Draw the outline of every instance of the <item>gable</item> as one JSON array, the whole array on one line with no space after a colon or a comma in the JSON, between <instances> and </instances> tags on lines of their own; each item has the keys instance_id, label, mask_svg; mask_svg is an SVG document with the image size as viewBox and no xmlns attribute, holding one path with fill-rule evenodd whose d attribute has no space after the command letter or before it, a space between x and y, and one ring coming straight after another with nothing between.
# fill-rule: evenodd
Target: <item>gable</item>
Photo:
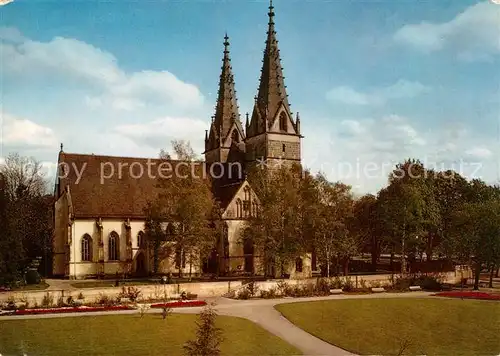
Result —
<instances>
[{"instance_id":1,"label":"gable","mask_svg":"<svg viewBox=\"0 0 500 356\"><path fill-rule=\"evenodd\" d=\"M291 134L296 134L295 126L288 111L283 103L282 103L276 113L272 121L270 129L271 132L281 132ZM283 124L286 128L286 130L282 130Z\"/></svg>"},{"instance_id":2,"label":"gable","mask_svg":"<svg viewBox=\"0 0 500 356\"><path fill-rule=\"evenodd\" d=\"M260 202L255 192L251 187L247 180L244 180L235 192L227 206L222 216L223 219L244 219L256 213L255 211L260 203Z\"/></svg>"}]
</instances>

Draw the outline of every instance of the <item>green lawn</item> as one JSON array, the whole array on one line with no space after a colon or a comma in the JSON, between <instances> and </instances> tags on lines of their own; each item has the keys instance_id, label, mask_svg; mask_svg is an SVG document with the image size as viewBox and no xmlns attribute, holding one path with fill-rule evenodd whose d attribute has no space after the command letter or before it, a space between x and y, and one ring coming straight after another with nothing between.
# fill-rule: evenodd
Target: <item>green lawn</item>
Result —
<instances>
[{"instance_id":1,"label":"green lawn","mask_svg":"<svg viewBox=\"0 0 500 356\"><path fill-rule=\"evenodd\" d=\"M410 343L404 354L437 355L500 355L500 303L495 301L451 300L424 298L406 299L364 299L308 302L277 305L276 307L287 319L308 332L330 343L357 354L365 355L376 354L393 355L398 353L403 343Z\"/></svg>"},{"instance_id":2,"label":"green lawn","mask_svg":"<svg viewBox=\"0 0 500 356\"><path fill-rule=\"evenodd\" d=\"M0 352L5 355L13 354L70 356L71 355L183 355L183 343L194 336L196 315L174 314L163 320L160 315L147 314L142 318L137 314L134 315L114 315L93 317L89 316L41 319L0 321ZM217 322L222 329L225 339L221 348L224 355L300 355L300 351L257 325L245 319L223 316L219 316Z\"/></svg>"},{"instance_id":3,"label":"green lawn","mask_svg":"<svg viewBox=\"0 0 500 356\"><path fill-rule=\"evenodd\" d=\"M15 291L23 291L40 290L44 290L50 286L47 283L43 282L42 283L36 284L25 285L13 288L12 290Z\"/></svg>"}]
</instances>

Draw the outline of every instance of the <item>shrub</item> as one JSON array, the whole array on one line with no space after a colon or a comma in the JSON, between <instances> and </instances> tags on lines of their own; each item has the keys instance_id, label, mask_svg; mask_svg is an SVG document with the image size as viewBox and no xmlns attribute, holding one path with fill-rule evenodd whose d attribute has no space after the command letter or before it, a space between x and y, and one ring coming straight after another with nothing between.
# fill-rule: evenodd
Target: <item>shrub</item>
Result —
<instances>
[{"instance_id":1,"label":"shrub","mask_svg":"<svg viewBox=\"0 0 500 356\"><path fill-rule=\"evenodd\" d=\"M63 307L65 306L64 299L61 295L60 297L58 297L56 305L58 307Z\"/></svg>"},{"instance_id":2,"label":"shrub","mask_svg":"<svg viewBox=\"0 0 500 356\"><path fill-rule=\"evenodd\" d=\"M272 299L276 297L277 296L277 292L276 288L273 287L268 290L262 290L261 293L261 298L266 299Z\"/></svg>"},{"instance_id":3,"label":"shrub","mask_svg":"<svg viewBox=\"0 0 500 356\"><path fill-rule=\"evenodd\" d=\"M394 280L393 287L394 289L398 291L404 291L408 290L410 286L414 284L415 278L402 277L398 277Z\"/></svg>"},{"instance_id":4,"label":"shrub","mask_svg":"<svg viewBox=\"0 0 500 356\"><path fill-rule=\"evenodd\" d=\"M105 306L109 306L114 304L114 302L112 298L105 294L103 294L101 293L97 299L97 304L103 305Z\"/></svg>"},{"instance_id":5,"label":"shrub","mask_svg":"<svg viewBox=\"0 0 500 356\"><path fill-rule=\"evenodd\" d=\"M360 289L366 290L367 288L368 290L368 285L366 281L362 278L359 281Z\"/></svg>"},{"instance_id":6,"label":"shrub","mask_svg":"<svg viewBox=\"0 0 500 356\"><path fill-rule=\"evenodd\" d=\"M316 290L318 294L323 295L328 295L330 290L330 285L328 281L324 278L318 278L316 286Z\"/></svg>"},{"instance_id":7,"label":"shrub","mask_svg":"<svg viewBox=\"0 0 500 356\"><path fill-rule=\"evenodd\" d=\"M342 289L347 292L349 292L353 290L354 289L354 285L350 277L346 277L344 284Z\"/></svg>"},{"instance_id":8,"label":"shrub","mask_svg":"<svg viewBox=\"0 0 500 356\"><path fill-rule=\"evenodd\" d=\"M286 281L280 280L281 281L278 281L276 286L277 290L277 293L282 296L286 296L290 295L291 289L289 285Z\"/></svg>"},{"instance_id":9,"label":"shrub","mask_svg":"<svg viewBox=\"0 0 500 356\"><path fill-rule=\"evenodd\" d=\"M381 286L381 285L380 281L374 281L370 283L371 288L380 288Z\"/></svg>"},{"instance_id":10,"label":"shrub","mask_svg":"<svg viewBox=\"0 0 500 356\"><path fill-rule=\"evenodd\" d=\"M334 276L336 277L332 280L330 285L332 289L341 289L343 288L343 284L342 279L338 276Z\"/></svg>"},{"instance_id":11,"label":"shrub","mask_svg":"<svg viewBox=\"0 0 500 356\"><path fill-rule=\"evenodd\" d=\"M53 306L54 302L54 298L50 293L46 293L42 299L41 306L44 307L49 307Z\"/></svg>"},{"instance_id":12,"label":"shrub","mask_svg":"<svg viewBox=\"0 0 500 356\"><path fill-rule=\"evenodd\" d=\"M246 285L246 289L247 289L251 297L255 296L256 295L259 288L257 284L253 281L252 281Z\"/></svg>"},{"instance_id":13,"label":"shrub","mask_svg":"<svg viewBox=\"0 0 500 356\"><path fill-rule=\"evenodd\" d=\"M136 287L130 286L126 288L127 287L123 286L121 291L116 299L127 298L132 302L135 302L141 293L141 291Z\"/></svg>"},{"instance_id":14,"label":"shrub","mask_svg":"<svg viewBox=\"0 0 500 356\"><path fill-rule=\"evenodd\" d=\"M82 292L80 292L77 297L77 299L82 300L84 299L84 296Z\"/></svg>"},{"instance_id":15,"label":"shrub","mask_svg":"<svg viewBox=\"0 0 500 356\"><path fill-rule=\"evenodd\" d=\"M249 290L247 289L249 288L244 288L238 292L237 297L238 299L242 299L245 300L250 299L251 295Z\"/></svg>"},{"instance_id":16,"label":"shrub","mask_svg":"<svg viewBox=\"0 0 500 356\"><path fill-rule=\"evenodd\" d=\"M196 323L197 327L196 340L189 340L184 346L185 353L189 356L200 356L202 355L219 356L221 352L220 349L220 345L223 341L222 330L215 325L217 315L214 309L209 305L199 314L199 318Z\"/></svg>"},{"instance_id":17,"label":"shrub","mask_svg":"<svg viewBox=\"0 0 500 356\"><path fill-rule=\"evenodd\" d=\"M442 289L442 285L438 278L434 276L420 276L416 281L415 283L420 286L421 286L422 289L434 291L439 291Z\"/></svg>"},{"instance_id":18,"label":"shrub","mask_svg":"<svg viewBox=\"0 0 500 356\"><path fill-rule=\"evenodd\" d=\"M72 296L68 296L66 300L66 304L70 306L72 306L74 304L74 300Z\"/></svg>"},{"instance_id":19,"label":"shrub","mask_svg":"<svg viewBox=\"0 0 500 356\"><path fill-rule=\"evenodd\" d=\"M31 285L35 284L39 284L41 282L41 278L37 270L31 269L27 271L25 276L26 284Z\"/></svg>"}]
</instances>

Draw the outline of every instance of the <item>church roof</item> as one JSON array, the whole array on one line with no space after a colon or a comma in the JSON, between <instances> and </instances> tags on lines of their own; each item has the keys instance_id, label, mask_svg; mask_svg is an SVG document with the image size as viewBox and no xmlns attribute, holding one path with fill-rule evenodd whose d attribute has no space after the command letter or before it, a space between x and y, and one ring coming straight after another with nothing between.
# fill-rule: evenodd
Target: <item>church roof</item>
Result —
<instances>
[{"instance_id":1,"label":"church roof","mask_svg":"<svg viewBox=\"0 0 500 356\"><path fill-rule=\"evenodd\" d=\"M56 199L69 187L75 218L95 218L99 217L118 218L134 218L141 219L145 217L144 209L148 203L154 200L160 191L158 183L161 179L160 173L167 177L177 171L181 174L187 174L191 168L189 164L193 165L193 169L201 179L210 179L210 168L202 161L190 162L152 158L140 158L79 154L61 152L59 156L59 180L56 193ZM212 178L212 190L215 198L224 209L228 204L227 200L232 190L231 186L240 185L244 175L234 168L232 174L225 174L219 177L219 169L223 169L226 173L228 164L223 165L219 164L213 171L216 178Z\"/></svg>"}]
</instances>

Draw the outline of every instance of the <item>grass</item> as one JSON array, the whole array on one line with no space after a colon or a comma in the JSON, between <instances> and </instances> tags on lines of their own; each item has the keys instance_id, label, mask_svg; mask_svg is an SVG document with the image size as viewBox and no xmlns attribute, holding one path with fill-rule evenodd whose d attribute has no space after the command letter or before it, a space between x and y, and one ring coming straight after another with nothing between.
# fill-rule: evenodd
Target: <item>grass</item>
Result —
<instances>
[{"instance_id":1,"label":"grass","mask_svg":"<svg viewBox=\"0 0 500 356\"><path fill-rule=\"evenodd\" d=\"M40 290L44 290L48 288L49 286L47 283L43 282L42 282L38 284L30 284L24 285L17 287L13 288L12 291L23 291Z\"/></svg>"},{"instance_id":2,"label":"grass","mask_svg":"<svg viewBox=\"0 0 500 356\"><path fill-rule=\"evenodd\" d=\"M130 315L91 316L0 321L0 349L2 354L53 355L152 355L183 355L183 343L195 336L195 322L198 315L174 314L163 320L159 314L148 314L143 317L134 314ZM255 324L245 319L220 315L217 320L218 326L223 329L224 340L221 346L223 355L287 355L300 354L299 350Z\"/></svg>"},{"instance_id":3,"label":"grass","mask_svg":"<svg viewBox=\"0 0 500 356\"><path fill-rule=\"evenodd\" d=\"M493 301L455 300L416 298L409 299L366 299L308 302L277 305L277 310L293 323L310 333L332 344L357 354L366 355L376 354L397 355L404 344L409 344L404 354L437 355L498 355L500 351L498 332L500 328L500 303Z\"/></svg>"},{"instance_id":4,"label":"grass","mask_svg":"<svg viewBox=\"0 0 500 356\"><path fill-rule=\"evenodd\" d=\"M115 287L115 280L93 280L95 281L75 282L70 284L71 286L79 289L92 288ZM119 287L125 286L142 285L151 285L158 284L158 281L146 280L119 280Z\"/></svg>"}]
</instances>

